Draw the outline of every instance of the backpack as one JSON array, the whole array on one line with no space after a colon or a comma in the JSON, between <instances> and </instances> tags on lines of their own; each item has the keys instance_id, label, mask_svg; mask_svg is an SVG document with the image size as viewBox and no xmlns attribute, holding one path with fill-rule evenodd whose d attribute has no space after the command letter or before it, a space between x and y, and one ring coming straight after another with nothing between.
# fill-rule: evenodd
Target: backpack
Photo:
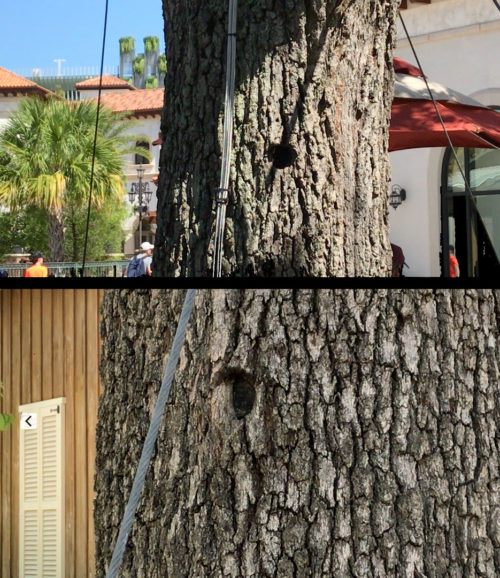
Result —
<instances>
[{"instance_id":1,"label":"backpack","mask_svg":"<svg viewBox=\"0 0 500 578\"><path fill-rule=\"evenodd\" d=\"M139 277L146 276L146 270L144 260L144 255L139 255L133 257L130 262L127 269L127 277Z\"/></svg>"}]
</instances>

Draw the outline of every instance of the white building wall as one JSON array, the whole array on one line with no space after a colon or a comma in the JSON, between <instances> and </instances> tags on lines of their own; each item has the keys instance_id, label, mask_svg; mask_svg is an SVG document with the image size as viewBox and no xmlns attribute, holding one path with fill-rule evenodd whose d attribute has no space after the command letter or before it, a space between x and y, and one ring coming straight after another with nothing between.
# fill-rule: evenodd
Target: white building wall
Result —
<instances>
[{"instance_id":1,"label":"white building wall","mask_svg":"<svg viewBox=\"0 0 500 578\"><path fill-rule=\"evenodd\" d=\"M12 114L18 107L20 98L12 96L6 96L0 95L0 130L7 124L9 119Z\"/></svg>"},{"instance_id":2,"label":"white building wall","mask_svg":"<svg viewBox=\"0 0 500 578\"><path fill-rule=\"evenodd\" d=\"M500 66L498 62L498 47L500 43L500 14L491 0L433 0L431 5L409 3L409 9L401 12L414 45L423 70L427 77L473 97L486 105L500 105ZM392 183L397 183L407 191L407 200L396 210L390 208L390 237L392 242L402 247L410 269L405 269L405 276L440 276L439 260L441 219L440 195L441 175L444 149L432 148L394 152L390 154L392 173ZM395 55L414 64L416 62L401 24L399 24L397 45Z\"/></svg>"},{"instance_id":3,"label":"white building wall","mask_svg":"<svg viewBox=\"0 0 500 578\"><path fill-rule=\"evenodd\" d=\"M80 94L80 99L85 100L93 98L98 98L99 93L99 89L80 89L82 88L76 90L78 90ZM118 88L115 87L111 88L105 88L101 90L101 94L114 93L112 94L126 92L128 93L131 90L127 88Z\"/></svg>"},{"instance_id":4,"label":"white building wall","mask_svg":"<svg viewBox=\"0 0 500 578\"><path fill-rule=\"evenodd\" d=\"M152 159L150 163L141 165L145 170L143 180L149 182L149 187L153 192L151 200L148 206L148 211L156 211L157 207L157 200L156 193L157 187L153 184L152 179L157 177L159 173L159 166L160 146L151 146L150 151L152 155ZM136 125L130 128L128 132L135 135L143 135L147 137L152 141L157 140L160 129L161 116L159 115L139 118ZM124 251L126 255L134 254L134 233L137 229L139 219L137 211L134 212L133 216L126 220L122 227L126 235ZM125 173L127 177L127 182L126 187L128 192L131 188L133 182L138 182L137 168L140 166L135 164L135 154L126 155L125 162ZM128 194L124 200L127 203L129 203Z\"/></svg>"},{"instance_id":5,"label":"white building wall","mask_svg":"<svg viewBox=\"0 0 500 578\"><path fill-rule=\"evenodd\" d=\"M134 126L130 128L127 132L131 134L145 136L150 139L151 142L157 139L160 131L161 115L159 114L154 116L149 115L136 119ZM150 151L152 155L151 163L142 165L145 170L143 181L148 181L150 188L154 193L148 206L148 211L156 211L157 206L156 187L151 180L157 177L159 172L159 164L160 146L151 146ZM134 215L125 221L123 228L127 236L124 250L126 254L132 254L134 251L134 245L133 232L138 228L138 216L136 211ZM135 163L135 154L130 154L125 157L124 161L125 165L124 170L127 180L126 188L128 193L131 188L132 183L138 181L137 168L139 167ZM96 98L98 95L98 90L81 90L81 99ZM129 92L129 89L104 89L101 93ZM130 204L127 194L124 200L125 203Z\"/></svg>"},{"instance_id":6,"label":"white building wall","mask_svg":"<svg viewBox=\"0 0 500 578\"><path fill-rule=\"evenodd\" d=\"M136 124L127 131L135 135L143 135L147 137L152 141L157 140L160 129L161 116L159 115L140 118L136 120ZM160 146L151 146L150 151L152 155L151 163L142 165L145 169L145 179L150 180L158 175ZM125 159L125 172L130 182L137 180L137 171L138 165L135 164L135 154L128 154ZM156 198L151 201L150 210L156 210Z\"/></svg>"}]
</instances>

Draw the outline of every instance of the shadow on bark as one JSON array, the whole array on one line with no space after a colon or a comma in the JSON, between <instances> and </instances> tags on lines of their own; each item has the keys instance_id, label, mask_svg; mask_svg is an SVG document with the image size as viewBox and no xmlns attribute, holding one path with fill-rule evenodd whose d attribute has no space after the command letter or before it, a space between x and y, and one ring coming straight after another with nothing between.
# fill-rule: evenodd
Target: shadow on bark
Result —
<instances>
[{"instance_id":1,"label":"shadow on bark","mask_svg":"<svg viewBox=\"0 0 500 578\"><path fill-rule=\"evenodd\" d=\"M223 270L225 275L278 275L311 274L311 257L301 264L300 252L306 252L311 237L317 235L318 227L314 220L309 222L310 207L304 197L315 184L301 176L305 166L319 162L295 144L297 134L304 131L304 103L307 98L317 99L317 109L322 116L334 104L316 93L320 79L313 80L328 45L334 43L340 47L351 38L344 21L345 14L356 9L357 2L286 2L265 0L257 2L240 2L238 8L236 68L235 133L230 199L227 214ZM158 226L154 256L154 274L162 276L210 276L215 212L215 195L219 182L221 155L219 140L223 118L227 16L227 0L180 2L164 0L166 48L168 66L162 130L164 137L158 193ZM281 186L277 181L277 171L287 171L287 180L294 179L303 185L293 208L303 222L300 226L300 247L282 251L275 249L273 256L263 242L263 230L269 227L269 196ZM282 96L264 94L267 82L275 84L274 61L283 62ZM332 165L337 168L336 143L332 140L329 144ZM366 25L375 27L375 14L371 24L365 8ZM254 245L260 242L263 257L259 256ZM267 244L287 243L271 237ZM386 6L397 4L396 0L386 0ZM279 239L290 233L279 231Z\"/></svg>"}]
</instances>

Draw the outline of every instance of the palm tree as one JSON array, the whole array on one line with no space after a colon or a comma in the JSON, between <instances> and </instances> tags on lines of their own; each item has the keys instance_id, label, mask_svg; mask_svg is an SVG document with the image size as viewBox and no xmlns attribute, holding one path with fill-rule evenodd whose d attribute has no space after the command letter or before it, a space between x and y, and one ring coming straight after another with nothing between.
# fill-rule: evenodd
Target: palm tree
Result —
<instances>
[{"instance_id":1,"label":"palm tree","mask_svg":"<svg viewBox=\"0 0 500 578\"><path fill-rule=\"evenodd\" d=\"M47 210L50 260L62 262L65 230L64 209L69 206L80 207L88 203L97 110L97 105L94 101L69 102L57 97L24 99L0 135L0 202L14 209L31 205L40 206ZM135 151L135 142L140 138L125 132L133 122L102 107L99 112L99 120L95 155L92 194L92 207L99 208L106 201L121 202L125 193L124 166L124 154Z\"/></svg>"}]
</instances>

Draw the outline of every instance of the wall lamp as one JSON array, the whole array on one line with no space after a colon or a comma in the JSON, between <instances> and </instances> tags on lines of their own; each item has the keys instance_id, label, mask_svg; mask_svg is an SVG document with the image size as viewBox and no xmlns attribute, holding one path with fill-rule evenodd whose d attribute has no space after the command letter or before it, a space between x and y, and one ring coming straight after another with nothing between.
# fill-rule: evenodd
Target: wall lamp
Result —
<instances>
[{"instance_id":1,"label":"wall lamp","mask_svg":"<svg viewBox=\"0 0 500 578\"><path fill-rule=\"evenodd\" d=\"M389 204L396 210L402 203L402 202L406 200L406 190L399 185L395 184L392 187L389 199Z\"/></svg>"}]
</instances>

